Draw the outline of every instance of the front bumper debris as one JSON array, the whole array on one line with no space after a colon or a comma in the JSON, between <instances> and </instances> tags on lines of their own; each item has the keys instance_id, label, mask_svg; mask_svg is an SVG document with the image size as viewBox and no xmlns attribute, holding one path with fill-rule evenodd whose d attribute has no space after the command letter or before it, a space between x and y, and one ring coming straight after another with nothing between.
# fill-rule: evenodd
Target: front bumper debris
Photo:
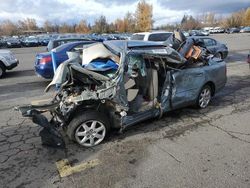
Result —
<instances>
[{"instance_id":1,"label":"front bumper debris","mask_svg":"<svg viewBox=\"0 0 250 188\"><path fill-rule=\"evenodd\" d=\"M48 108L53 108L55 104L49 104L51 105L36 106L32 105L20 107L16 107L15 109L20 111L23 116L26 117L30 117L34 123L44 128L39 132L39 136L41 137L42 144L47 146L61 148L65 148L65 143L63 137L53 124L52 122L49 122L47 118L43 115L40 113L48 111Z\"/></svg>"}]
</instances>

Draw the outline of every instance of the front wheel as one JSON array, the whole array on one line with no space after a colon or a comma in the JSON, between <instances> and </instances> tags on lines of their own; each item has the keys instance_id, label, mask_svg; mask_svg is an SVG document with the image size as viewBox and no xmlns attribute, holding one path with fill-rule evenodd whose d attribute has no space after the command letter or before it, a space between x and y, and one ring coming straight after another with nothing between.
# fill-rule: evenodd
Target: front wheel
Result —
<instances>
[{"instance_id":1,"label":"front wheel","mask_svg":"<svg viewBox=\"0 0 250 188\"><path fill-rule=\"evenodd\" d=\"M205 85L201 90L198 96L196 104L198 108L206 108L211 100L212 95L211 88L209 85Z\"/></svg>"},{"instance_id":2,"label":"front wheel","mask_svg":"<svg viewBox=\"0 0 250 188\"><path fill-rule=\"evenodd\" d=\"M0 80L3 76L4 78L4 76L6 72L6 70L4 66L3 67L3 63L2 65L0 61Z\"/></svg>"},{"instance_id":3,"label":"front wheel","mask_svg":"<svg viewBox=\"0 0 250 188\"><path fill-rule=\"evenodd\" d=\"M75 141L79 144L86 147L91 147L95 146L99 144L103 141L107 134L109 130L110 126L108 121L104 115L94 111L92 112L84 112L73 118L73 119L68 126L67 130L67 134L71 140Z\"/></svg>"}]
</instances>

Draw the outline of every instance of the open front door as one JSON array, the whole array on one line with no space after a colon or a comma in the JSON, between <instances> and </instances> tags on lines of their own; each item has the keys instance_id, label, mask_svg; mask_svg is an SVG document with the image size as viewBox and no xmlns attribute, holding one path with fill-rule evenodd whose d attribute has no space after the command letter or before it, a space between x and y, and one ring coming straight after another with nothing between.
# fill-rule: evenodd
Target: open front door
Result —
<instances>
[{"instance_id":1,"label":"open front door","mask_svg":"<svg viewBox=\"0 0 250 188\"><path fill-rule=\"evenodd\" d=\"M127 67L124 73L124 80L127 99L129 107L128 116L126 116L124 124L127 125L136 123L143 120L154 116L153 110L154 111L157 103L158 89L158 74L157 70L153 68L150 64L150 62L143 58L143 56L139 54L129 54L126 64Z\"/></svg>"}]
</instances>

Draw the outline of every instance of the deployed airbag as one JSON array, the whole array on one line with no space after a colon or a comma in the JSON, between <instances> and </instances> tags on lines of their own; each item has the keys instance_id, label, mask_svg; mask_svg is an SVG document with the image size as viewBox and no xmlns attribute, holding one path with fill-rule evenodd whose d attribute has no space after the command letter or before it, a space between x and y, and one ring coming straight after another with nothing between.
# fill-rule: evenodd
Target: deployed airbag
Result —
<instances>
[{"instance_id":1,"label":"deployed airbag","mask_svg":"<svg viewBox=\"0 0 250 188\"><path fill-rule=\"evenodd\" d=\"M102 71L100 72L111 70L117 70L118 68L118 66L114 61L110 60L97 60L93 61L87 65L83 67L86 69L93 71Z\"/></svg>"},{"instance_id":2,"label":"deployed airbag","mask_svg":"<svg viewBox=\"0 0 250 188\"><path fill-rule=\"evenodd\" d=\"M82 64L82 65L86 65L93 61L93 60L103 58L112 59L114 62L119 63L119 58L118 56L114 54L110 51L101 43L96 43L84 49L83 50L82 57L83 55Z\"/></svg>"}]
</instances>

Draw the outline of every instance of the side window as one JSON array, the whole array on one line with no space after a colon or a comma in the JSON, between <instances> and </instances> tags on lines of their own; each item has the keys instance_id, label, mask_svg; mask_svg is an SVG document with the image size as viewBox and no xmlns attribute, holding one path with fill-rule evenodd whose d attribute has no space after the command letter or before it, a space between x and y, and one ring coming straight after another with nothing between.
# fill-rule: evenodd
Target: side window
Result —
<instances>
[{"instance_id":1,"label":"side window","mask_svg":"<svg viewBox=\"0 0 250 188\"><path fill-rule=\"evenodd\" d=\"M166 41L171 35L171 33L158 33L156 34L150 34L148 38L148 41Z\"/></svg>"},{"instance_id":2,"label":"side window","mask_svg":"<svg viewBox=\"0 0 250 188\"><path fill-rule=\"evenodd\" d=\"M70 51L77 51L83 48L83 44L79 44L79 45L73 47Z\"/></svg>"},{"instance_id":3,"label":"side window","mask_svg":"<svg viewBox=\"0 0 250 188\"><path fill-rule=\"evenodd\" d=\"M204 41L205 46L212 46L216 45L216 41L212 39L203 39Z\"/></svg>"},{"instance_id":4,"label":"side window","mask_svg":"<svg viewBox=\"0 0 250 188\"><path fill-rule=\"evenodd\" d=\"M216 41L212 39L213 46L214 45L218 44L217 43Z\"/></svg>"},{"instance_id":5,"label":"side window","mask_svg":"<svg viewBox=\"0 0 250 188\"><path fill-rule=\"evenodd\" d=\"M59 41L57 45L58 46L60 46L66 42L62 41Z\"/></svg>"}]
</instances>

